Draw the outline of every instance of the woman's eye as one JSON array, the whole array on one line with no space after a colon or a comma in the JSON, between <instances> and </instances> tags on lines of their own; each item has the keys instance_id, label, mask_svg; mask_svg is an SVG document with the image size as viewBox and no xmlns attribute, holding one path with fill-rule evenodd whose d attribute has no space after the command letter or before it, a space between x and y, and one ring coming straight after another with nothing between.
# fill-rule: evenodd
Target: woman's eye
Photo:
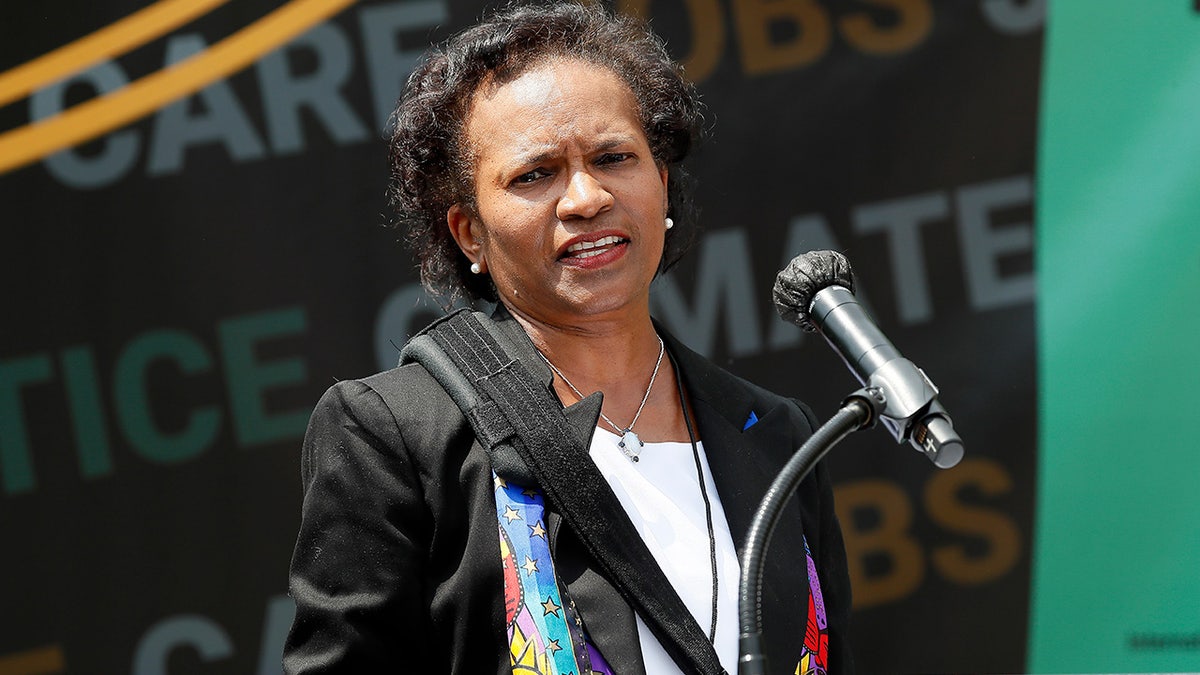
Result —
<instances>
[{"instance_id":1,"label":"woman's eye","mask_svg":"<svg viewBox=\"0 0 1200 675\"><path fill-rule=\"evenodd\" d=\"M614 164L626 161L632 157L632 155L628 153L605 153L598 158L598 163L603 165L610 164Z\"/></svg>"},{"instance_id":2,"label":"woman's eye","mask_svg":"<svg viewBox=\"0 0 1200 675\"><path fill-rule=\"evenodd\" d=\"M513 181L514 184L527 184L532 183L544 177L549 175L549 173L543 169L537 169L518 175Z\"/></svg>"}]
</instances>

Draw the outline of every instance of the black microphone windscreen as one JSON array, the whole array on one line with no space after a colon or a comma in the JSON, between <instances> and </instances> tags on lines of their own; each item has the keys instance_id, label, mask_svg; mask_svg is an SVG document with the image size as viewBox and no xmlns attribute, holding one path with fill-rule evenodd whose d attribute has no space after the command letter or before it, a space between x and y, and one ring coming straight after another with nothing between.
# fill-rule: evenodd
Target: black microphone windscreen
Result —
<instances>
[{"instance_id":1,"label":"black microphone windscreen","mask_svg":"<svg viewBox=\"0 0 1200 675\"><path fill-rule=\"evenodd\" d=\"M833 285L843 286L851 292L855 290L852 271L848 261L842 254L831 250L809 251L796 257L777 275L773 291L773 296L777 312L787 321L795 323L809 333L818 329L811 319L809 309L815 296L820 290Z\"/></svg>"}]
</instances>

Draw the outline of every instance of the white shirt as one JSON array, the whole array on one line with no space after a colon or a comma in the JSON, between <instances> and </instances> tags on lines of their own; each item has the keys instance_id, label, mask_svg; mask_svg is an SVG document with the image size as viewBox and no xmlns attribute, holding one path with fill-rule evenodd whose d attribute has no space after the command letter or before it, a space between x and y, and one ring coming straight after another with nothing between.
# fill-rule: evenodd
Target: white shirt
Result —
<instances>
[{"instance_id":1,"label":"white shirt","mask_svg":"<svg viewBox=\"0 0 1200 675\"><path fill-rule=\"evenodd\" d=\"M616 434L597 428L592 438L590 454L668 579L707 636L712 622L712 578L709 540L704 501L701 493L691 444L674 442L646 443L641 449L638 462L631 461L617 445L620 439ZM738 644L737 592L739 565L724 511L709 469L702 443L697 442L706 489L712 512L718 567L718 605L715 649L723 667L730 673L737 672ZM637 616L639 638L647 675L683 675L641 618Z\"/></svg>"}]
</instances>

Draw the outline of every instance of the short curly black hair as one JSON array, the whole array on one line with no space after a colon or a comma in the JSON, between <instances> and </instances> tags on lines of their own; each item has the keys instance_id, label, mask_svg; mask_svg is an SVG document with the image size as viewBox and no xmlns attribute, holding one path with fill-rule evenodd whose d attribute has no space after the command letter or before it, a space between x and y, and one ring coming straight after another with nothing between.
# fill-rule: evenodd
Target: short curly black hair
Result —
<instances>
[{"instance_id":1,"label":"short curly black hair","mask_svg":"<svg viewBox=\"0 0 1200 675\"><path fill-rule=\"evenodd\" d=\"M676 263L691 242L695 213L683 171L677 168L699 136L702 122L701 104L695 88L668 54L663 44L641 20L611 13L598 5L588 6L567 2L540 4L520 2L505 7L430 50L411 75L392 119L393 129L389 142L390 182L387 196L395 215L394 224L403 231L419 262L421 281L430 292L450 302L459 297L497 301L496 292L489 276L469 273L469 261L458 248L445 222L448 209L457 203L474 212L474 182L463 130L473 94L483 82L505 83L551 58L572 58L602 66L617 74L633 92L653 157L659 166L669 167L668 214L678 226L667 231L660 273Z\"/></svg>"}]
</instances>

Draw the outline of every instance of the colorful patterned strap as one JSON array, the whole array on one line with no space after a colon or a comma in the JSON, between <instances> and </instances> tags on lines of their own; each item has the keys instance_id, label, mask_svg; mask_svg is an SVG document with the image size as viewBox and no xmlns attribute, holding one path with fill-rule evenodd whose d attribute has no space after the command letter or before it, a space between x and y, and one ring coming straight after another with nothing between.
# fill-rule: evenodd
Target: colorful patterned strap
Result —
<instances>
[{"instance_id":1,"label":"colorful patterned strap","mask_svg":"<svg viewBox=\"0 0 1200 675\"><path fill-rule=\"evenodd\" d=\"M514 675L588 675L612 675L612 669L588 639L578 612L557 577L550 552L543 494L539 490L510 484L493 473L499 531L510 661ZM824 601L814 561L805 537L804 543L809 589L806 630L795 675L825 675L828 665L828 628Z\"/></svg>"},{"instance_id":2,"label":"colorful patterned strap","mask_svg":"<svg viewBox=\"0 0 1200 675\"><path fill-rule=\"evenodd\" d=\"M587 638L580 618L574 604L558 581L551 556L545 520L544 498L540 490L512 485L493 473L500 538L500 551L503 568L506 618L513 675L585 675L589 673L612 675L612 669Z\"/></svg>"},{"instance_id":3,"label":"colorful patterned strap","mask_svg":"<svg viewBox=\"0 0 1200 675\"><path fill-rule=\"evenodd\" d=\"M807 612L806 630L800 660L795 671L796 675L826 675L828 667L828 627L825 605L815 564L806 537L804 539L807 574L810 591Z\"/></svg>"}]
</instances>

